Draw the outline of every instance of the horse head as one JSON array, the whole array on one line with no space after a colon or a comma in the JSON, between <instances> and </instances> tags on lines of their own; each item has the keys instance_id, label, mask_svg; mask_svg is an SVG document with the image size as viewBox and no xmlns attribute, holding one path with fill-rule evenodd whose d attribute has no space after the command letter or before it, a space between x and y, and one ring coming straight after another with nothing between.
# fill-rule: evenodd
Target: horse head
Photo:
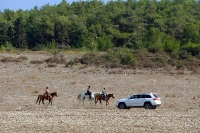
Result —
<instances>
[{"instance_id":1,"label":"horse head","mask_svg":"<svg viewBox=\"0 0 200 133\"><path fill-rule=\"evenodd\" d=\"M108 94L109 97L115 98L114 95L115 94Z\"/></svg>"},{"instance_id":2,"label":"horse head","mask_svg":"<svg viewBox=\"0 0 200 133\"><path fill-rule=\"evenodd\" d=\"M58 97L57 92L50 93L52 94L50 95L54 96Z\"/></svg>"}]
</instances>

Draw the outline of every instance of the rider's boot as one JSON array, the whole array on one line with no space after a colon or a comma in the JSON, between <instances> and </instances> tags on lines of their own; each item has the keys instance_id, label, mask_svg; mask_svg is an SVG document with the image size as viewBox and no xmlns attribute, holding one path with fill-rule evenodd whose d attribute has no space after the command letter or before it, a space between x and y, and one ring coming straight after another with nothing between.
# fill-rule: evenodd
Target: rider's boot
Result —
<instances>
[{"instance_id":1,"label":"rider's boot","mask_svg":"<svg viewBox=\"0 0 200 133\"><path fill-rule=\"evenodd\" d=\"M89 95L89 99L91 99L91 95Z\"/></svg>"}]
</instances>

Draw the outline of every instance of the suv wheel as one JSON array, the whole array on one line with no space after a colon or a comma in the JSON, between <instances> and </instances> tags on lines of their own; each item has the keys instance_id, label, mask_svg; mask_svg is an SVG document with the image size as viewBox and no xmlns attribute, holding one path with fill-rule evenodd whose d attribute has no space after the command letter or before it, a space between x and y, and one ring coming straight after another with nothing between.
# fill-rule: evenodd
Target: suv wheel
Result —
<instances>
[{"instance_id":1,"label":"suv wheel","mask_svg":"<svg viewBox=\"0 0 200 133\"><path fill-rule=\"evenodd\" d=\"M145 103L144 107L146 108L144 109L152 109L152 107L151 103Z\"/></svg>"},{"instance_id":2,"label":"suv wheel","mask_svg":"<svg viewBox=\"0 0 200 133\"><path fill-rule=\"evenodd\" d=\"M126 107L125 103L119 103L118 108L121 109L125 109Z\"/></svg>"},{"instance_id":3,"label":"suv wheel","mask_svg":"<svg viewBox=\"0 0 200 133\"><path fill-rule=\"evenodd\" d=\"M156 106L152 106L152 109L156 109Z\"/></svg>"}]
</instances>

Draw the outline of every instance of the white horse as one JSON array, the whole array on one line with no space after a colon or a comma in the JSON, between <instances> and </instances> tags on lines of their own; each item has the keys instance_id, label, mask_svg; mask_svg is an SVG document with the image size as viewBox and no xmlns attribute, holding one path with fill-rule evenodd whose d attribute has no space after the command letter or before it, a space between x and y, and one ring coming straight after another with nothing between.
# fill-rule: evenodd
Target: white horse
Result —
<instances>
[{"instance_id":1,"label":"white horse","mask_svg":"<svg viewBox=\"0 0 200 133\"><path fill-rule=\"evenodd\" d=\"M82 100L83 105L84 103L85 98L89 99L90 101L90 105L92 102L93 101L95 100L95 96L92 92L91 95L91 100L89 97L89 95L86 95L86 92L83 92L79 94L77 98L79 101L79 105Z\"/></svg>"}]
</instances>

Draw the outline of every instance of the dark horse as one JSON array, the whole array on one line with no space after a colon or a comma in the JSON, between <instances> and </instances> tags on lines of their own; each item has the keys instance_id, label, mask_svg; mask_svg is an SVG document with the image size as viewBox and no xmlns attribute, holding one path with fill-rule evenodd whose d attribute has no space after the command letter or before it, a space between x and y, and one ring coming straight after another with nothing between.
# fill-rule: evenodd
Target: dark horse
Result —
<instances>
[{"instance_id":1,"label":"dark horse","mask_svg":"<svg viewBox=\"0 0 200 133\"><path fill-rule=\"evenodd\" d=\"M46 94L42 94L44 95L38 95L38 99L36 101L36 105L39 100L39 106L41 101L41 99L43 104L44 104L44 100L47 100L47 98ZM47 104L50 104L50 101L52 106L52 101L54 96L58 97L57 94L57 92L52 92L54 93L50 93L49 98L49 103Z\"/></svg>"},{"instance_id":2,"label":"dark horse","mask_svg":"<svg viewBox=\"0 0 200 133\"><path fill-rule=\"evenodd\" d=\"M112 98L110 97L115 98L113 94L109 94L107 95L105 100L104 99L103 94L98 94L100 95L96 95L95 100L95 106L99 99L101 105L102 105L101 100L105 101L106 101L106 107L109 103L109 99Z\"/></svg>"}]
</instances>

